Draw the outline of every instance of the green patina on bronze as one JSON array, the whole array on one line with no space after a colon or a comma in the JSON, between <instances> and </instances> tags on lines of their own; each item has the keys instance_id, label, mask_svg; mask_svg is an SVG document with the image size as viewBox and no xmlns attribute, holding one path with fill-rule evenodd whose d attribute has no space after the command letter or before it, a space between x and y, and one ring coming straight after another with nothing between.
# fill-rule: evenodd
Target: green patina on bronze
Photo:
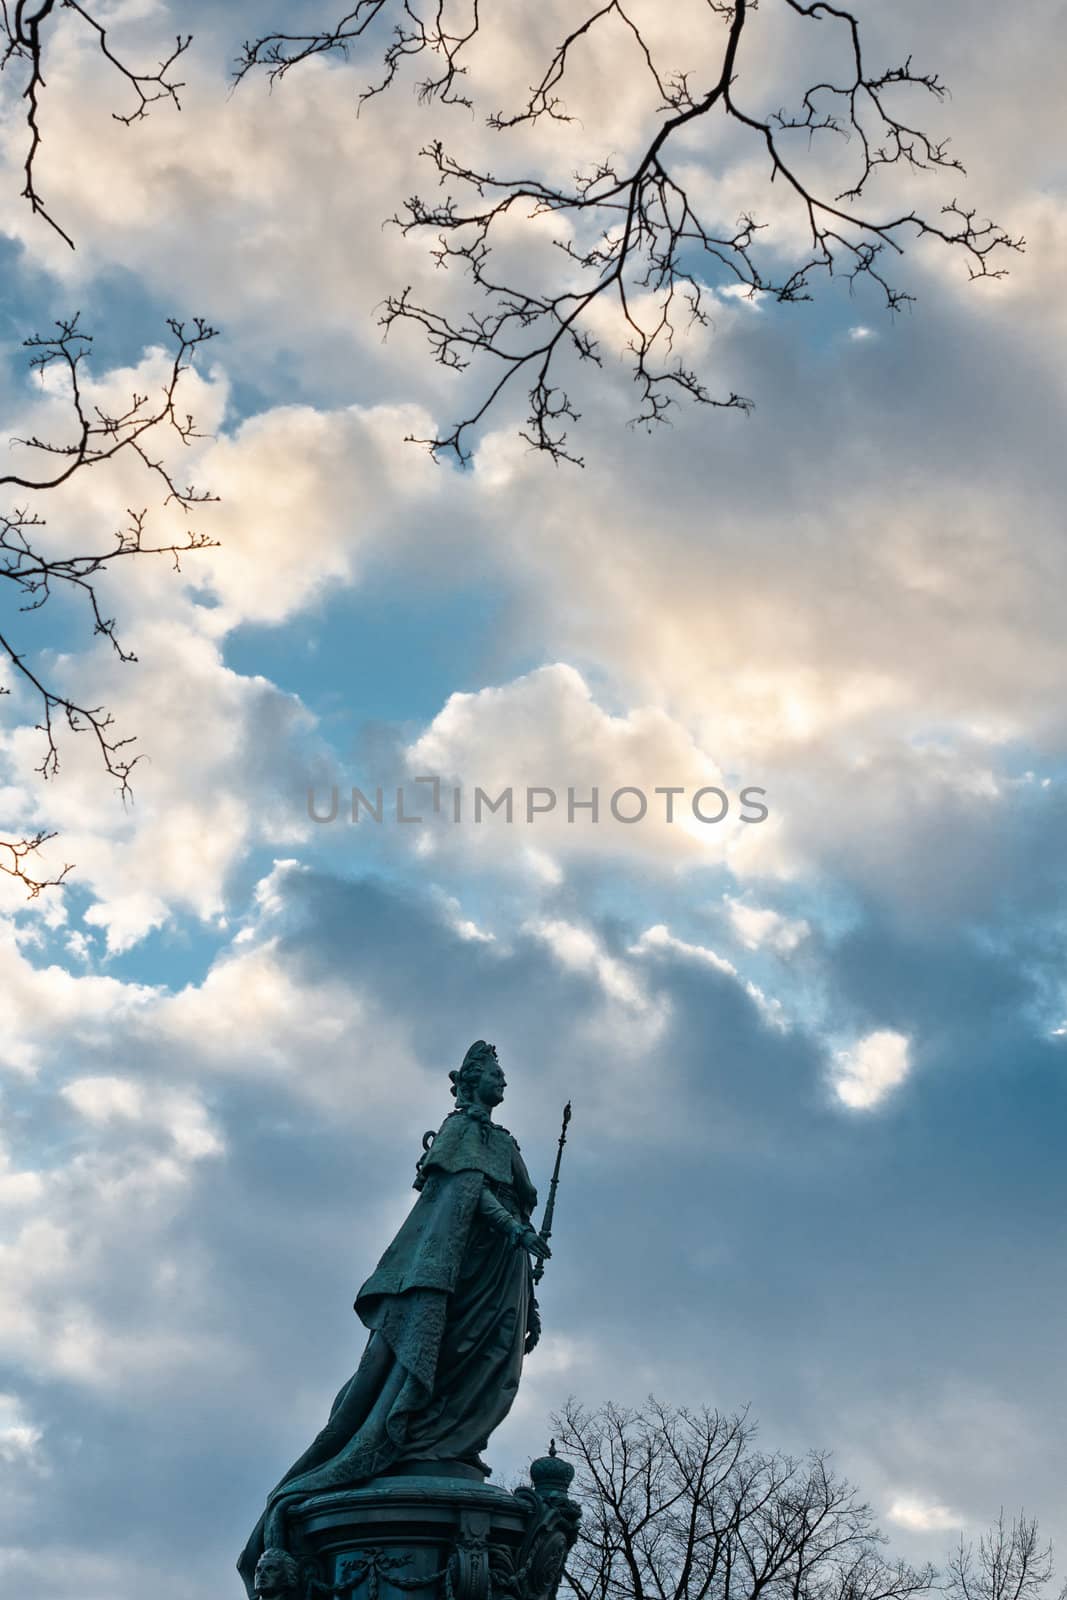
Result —
<instances>
[{"instance_id":1,"label":"green patina on bronze","mask_svg":"<svg viewBox=\"0 0 1067 1600\"><path fill-rule=\"evenodd\" d=\"M481 1477L489 1475L480 1453L516 1398L524 1354L533 1349L540 1333L530 1256L541 1262L551 1252L530 1221L537 1197L515 1138L491 1118L507 1086L493 1046L477 1040L451 1078L457 1106L426 1145L416 1171L414 1207L356 1297L354 1309L370 1333L359 1367L338 1393L325 1427L275 1488L238 1564L250 1596L257 1564L265 1549L285 1548L287 1513L309 1496L353 1488L416 1463Z\"/></svg>"}]
</instances>

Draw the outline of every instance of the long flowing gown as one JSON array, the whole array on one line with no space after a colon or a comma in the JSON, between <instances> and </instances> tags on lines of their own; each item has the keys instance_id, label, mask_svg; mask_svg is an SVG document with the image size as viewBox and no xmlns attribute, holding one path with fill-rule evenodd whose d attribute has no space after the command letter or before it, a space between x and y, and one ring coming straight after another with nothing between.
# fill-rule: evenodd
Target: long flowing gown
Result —
<instances>
[{"instance_id":1,"label":"long flowing gown","mask_svg":"<svg viewBox=\"0 0 1067 1600\"><path fill-rule=\"evenodd\" d=\"M505 1129L463 1107L448 1117L419 1165L415 1205L355 1300L355 1310L371 1333L358 1368L338 1393L324 1429L276 1486L237 1566L251 1596L256 1562L266 1546L287 1547L285 1516L298 1500L327 1491L352 1488L405 1462L454 1460L482 1467L478 1456L514 1401L521 1373L524 1343L533 1316L532 1275L527 1252L516 1245L511 1219L528 1222L537 1198L516 1142Z\"/></svg>"}]
</instances>

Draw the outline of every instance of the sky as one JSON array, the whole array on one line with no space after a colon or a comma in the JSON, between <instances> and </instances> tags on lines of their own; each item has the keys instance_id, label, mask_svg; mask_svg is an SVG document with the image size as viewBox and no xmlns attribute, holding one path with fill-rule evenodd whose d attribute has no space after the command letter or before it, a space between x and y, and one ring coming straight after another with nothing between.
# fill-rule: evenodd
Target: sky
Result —
<instances>
[{"instance_id":1,"label":"sky","mask_svg":"<svg viewBox=\"0 0 1067 1600\"><path fill-rule=\"evenodd\" d=\"M1061 83L1067 12L1051 0L1018 11L981 0L860 7L875 55L937 69L952 92L927 112L967 169L915 188L930 213L958 195L1027 241L1003 280L974 282L951 250L911 245L892 270L916 300L893 319L870 291L834 280L808 305L749 303L711 283L711 326L681 336L716 391L752 396L753 413L682 407L652 436L627 428L634 395L618 323L603 315L604 368L577 377L579 467L554 464L521 441L522 396L493 409L463 469L404 441L448 426L479 381L435 367L416 329L378 327L380 302L406 284L458 311L473 305L469 284L383 220L433 181L418 151L439 136L505 170L569 171L584 155L632 151L654 120L620 33L575 68L576 123L502 136L462 109L420 104L410 76L355 114L386 42L306 65L275 86L228 77L240 43L289 7L116 0L101 10L133 59L155 61L178 30L193 32L181 100L127 129L111 116L126 103L74 17L58 16L49 48L39 187L78 247L72 252L20 199L26 140L14 67L0 77L0 389L5 439L65 424L62 385L31 379L22 340L77 308L94 339L89 388L103 405L163 379L168 317L204 316L221 331L181 382L202 435L186 452L189 474L220 498L185 517L135 463L91 471L36 502L56 550L108 540L129 507L147 506L150 530L218 540L181 563L138 559L100 587L135 663L122 665L72 602L2 621L52 681L109 708L143 753L125 809L85 738L64 738L58 776L42 783L38 709L5 669L0 745L0 835L56 829L45 862L74 871L34 901L0 882L0 1578L26 1600L220 1600L240 1592L233 1565L270 1487L312 1438L363 1345L350 1303L407 1209L422 1134L450 1109L447 1075L476 1037L495 1042L510 1084L502 1115L545 1194L564 1100L575 1105L541 1310L546 1333L489 1453L497 1482L521 1476L566 1398L753 1408L767 1447L830 1449L901 1554L938 1563L998 1514L1024 1507L1063 1548L1067 1050L1065 867L1063 251L1067 238ZM799 235L757 148L711 126L685 147L689 179L717 215L763 206L771 262L786 260ZM496 111L557 40L571 7L508 3L471 62L475 103ZM795 59L781 8L766 4L739 79L765 111ZM515 219L502 258L549 270L553 238ZM681 67L691 46L680 24L661 47ZM475 818L475 790L514 807Z\"/></svg>"}]
</instances>

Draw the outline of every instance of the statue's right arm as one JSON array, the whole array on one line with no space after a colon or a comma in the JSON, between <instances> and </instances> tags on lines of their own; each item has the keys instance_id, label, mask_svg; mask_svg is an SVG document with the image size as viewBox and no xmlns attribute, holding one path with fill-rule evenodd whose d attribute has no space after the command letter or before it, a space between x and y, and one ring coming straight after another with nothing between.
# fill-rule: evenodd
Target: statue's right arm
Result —
<instances>
[{"instance_id":1,"label":"statue's right arm","mask_svg":"<svg viewBox=\"0 0 1067 1600\"><path fill-rule=\"evenodd\" d=\"M517 1245L526 1230L524 1224L504 1207L493 1193L488 1184L483 1182L480 1194L479 1205L480 1212L486 1220L495 1230L506 1233Z\"/></svg>"},{"instance_id":2,"label":"statue's right arm","mask_svg":"<svg viewBox=\"0 0 1067 1600\"><path fill-rule=\"evenodd\" d=\"M492 1192L487 1183L483 1183L479 1201L479 1209L491 1226L509 1236L515 1244L521 1246L543 1260L550 1256L549 1248L528 1222L524 1223L507 1211Z\"/></svg>"}]
</instances>

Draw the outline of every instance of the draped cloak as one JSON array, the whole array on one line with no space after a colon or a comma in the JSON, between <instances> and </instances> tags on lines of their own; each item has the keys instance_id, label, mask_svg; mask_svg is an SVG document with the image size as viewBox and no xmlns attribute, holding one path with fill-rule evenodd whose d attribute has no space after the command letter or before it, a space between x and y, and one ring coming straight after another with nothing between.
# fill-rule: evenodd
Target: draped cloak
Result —
<instances>
[{"instance_id":1,"label":"draped cloak","mask_svg":"<svg viewBox=\"0 0 1067 1600\"><path fill-rule=\"evenodd\" d=\"M360 1366L337 1394L326 1426L275 1488L237 1566L251 1597L256 1562L267 1545L286 1547L285 1514L298 1500L320 1493L354 1487L407 1460L460 1460L473 1464L515 1399L533 1304L531 1270L527 1252L516 1245L503 1213L527 1223L537 1198L515 1139L505 1129L462 1108L449 1115L418 1165L416 1203L355 1299L355 1311L370 1332Z\"/></svg>"}]
</instances>

